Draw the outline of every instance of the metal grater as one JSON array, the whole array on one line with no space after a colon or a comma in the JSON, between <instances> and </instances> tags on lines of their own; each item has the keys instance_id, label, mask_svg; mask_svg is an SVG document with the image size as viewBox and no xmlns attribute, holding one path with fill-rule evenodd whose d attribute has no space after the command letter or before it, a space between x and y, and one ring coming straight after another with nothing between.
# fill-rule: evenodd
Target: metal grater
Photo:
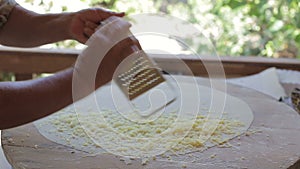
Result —
<instances>
[{"instance_id":1,"label":"metal grater","mask_svg":"<svg viewBox=\"0 0 300 169\"><path fill-rule=\"evenodd\" d=\"M121 90L122 92L132 104L137 111L143 116L148 116L153 113L163 108L175 100L175 93L172 85L164 78L160 72L160 70L148 56L143 50L139 50L135 45L133 48L135 52L126 59L122 64L118 71L116 72L114 80L117 85ZM159 90L164 93L164 96L152 96L152 100L155 100L150 105L149 100L151 96L152 91Z\"/></svg>"},{"instance_id":2,"label":"metal grater","mask_svg":"<svg viewBox=\"0 0 300 169\"><path fill-rule=\"evenodd\" d=\"M143 50L140 50L137 46L133 46L134 53L127 57L119 66L115 72L112 83L114 90L112 90L112 94L117 96L117 100L115 100L118 110L124 112L139 112L143 116L148 116L157 111L160 110L175 100L176 96L175 91L171 83L166 80L161 74L159 69ZM110 26L115 26L111 23L113 23L115 18L111 17L101 22L99 29L103 26L111 24ZM161 95L153 94L155 90L159 90L163 92L163 96ZM125 35L129 37L134 35L129 31Z\"/></svg>"}]
</instances>

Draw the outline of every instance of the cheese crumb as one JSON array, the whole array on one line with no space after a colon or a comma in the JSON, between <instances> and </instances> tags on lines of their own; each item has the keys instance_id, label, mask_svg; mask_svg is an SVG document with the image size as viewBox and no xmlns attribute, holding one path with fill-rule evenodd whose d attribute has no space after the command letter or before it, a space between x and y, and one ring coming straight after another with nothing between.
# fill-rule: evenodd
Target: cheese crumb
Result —
<instances>
[{"instance_id":1,"label":"cheese crumb","mask_svg":"<svg viewBox=\"0 0 300 169\"><path fill-rule=\"evenodd\" d=\"M142 165L146 165L149 161L149 159L147 158L142 158Z\"/></svg>"},{"instance_id":2,"label":"cheese crumb","mask_svg":"<svg viewBox=\"0 0 300 169\"><path fill-rule=\"evenodd\" d=\"M9 138L8 141L10 143L14 143L13 139L11 138Z\"/></svg>"},{"instance_id":3,"label":"cheese crumb","mask_svg":"<svg viewBox=\"0 0 300 169\"><path fill-rule=\"evenodd\" d=\"M216 156L216 154L213 154L209 157L211 158L215 158Z\"/></svg>"}]
</instances>

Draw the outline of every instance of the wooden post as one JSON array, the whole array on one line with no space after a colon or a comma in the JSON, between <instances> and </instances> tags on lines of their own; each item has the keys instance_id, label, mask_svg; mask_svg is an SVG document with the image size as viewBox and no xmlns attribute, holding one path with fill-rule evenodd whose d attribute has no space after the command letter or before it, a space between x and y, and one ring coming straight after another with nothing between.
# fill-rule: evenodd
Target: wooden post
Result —
<instances>
[{"instance_id":1,"label":"wooden post","mask_svg":"<svg viewBox=\"0 0 300 169\"><path fill-rule=\"evenodd\" d=\"M17 81L21 81L33 79L31 78L33 77L32 74L22 74L18 73L16 74L15 75L15 80Z\"/></svg>"}]
</instances>

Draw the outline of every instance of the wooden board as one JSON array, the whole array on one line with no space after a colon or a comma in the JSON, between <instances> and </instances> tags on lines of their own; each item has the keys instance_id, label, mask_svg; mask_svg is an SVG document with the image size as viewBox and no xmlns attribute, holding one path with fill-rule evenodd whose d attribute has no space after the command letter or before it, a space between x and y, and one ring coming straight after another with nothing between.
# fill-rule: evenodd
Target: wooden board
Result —
<instances>
[{"instance_id":1,"label":"wooden board","mask_svg":"<svg viewBox=\"0 0 300 169\"><path fill-rule=\"evenodd\" d=\"M54 143L41 136L35 127L31 124L16 128L3 131L2 135L4 152L9 161L15 169L52 169L61 168L84 169L106 169L125 168L136 169L140 168L167 169L181 168L184 166L195 169L202 168L212 169L221 168L242 168L255 169L259 168L268 169L284 168L295 169L300 168L300 116L290 107L258 92L245 88L229 85L228 88L228 93L245 101L252 108L254 115L254 121L249 131L257 131L259 132L243 134L239 137L235 138L229 142L233 146L229 148L224 148L214 147L203 152L196 154L197 158L194 163L188 163L172 161L150 161L147 165L143 166L140 159L133 160L131 165L128 165L118 157L113 155L105 154L94 156L90 156L86 153ZM207 83L200 79L202 84ZM214 158L210 157L215 154Z\"/></svg>"},{"instance_id":2,"label":"wooden board","mask_svg":"<svg viewBox=\"0 0 300 169\"><path fill-rule=\"evenodd\" d=\"M300 60L296 59L276 58L278 59L261 57L245 57L247 56L235 57L223 56L219 58L211 56L202 56L200 57L192 55L180 55L158 54L149 54L159 66L169 73L174 73L184 74L188 73L180 69L183 60L187 66L189 66L194 75L199 76L207 76L207 71L204 66L218 66L221 62L227 77L239 77L258 73L268 68L273 67L284 69L295 70L300 71ZM48 49L32 48L28 49L20 48L0 47L0 72L10 72L22 74L28 74L53 73L69 67L73 65L81 51L80 50L64 49ZM218 76L216 71L214 76ZM22 77L18 80L24 80Z\"/></svg>"}]
</instances>

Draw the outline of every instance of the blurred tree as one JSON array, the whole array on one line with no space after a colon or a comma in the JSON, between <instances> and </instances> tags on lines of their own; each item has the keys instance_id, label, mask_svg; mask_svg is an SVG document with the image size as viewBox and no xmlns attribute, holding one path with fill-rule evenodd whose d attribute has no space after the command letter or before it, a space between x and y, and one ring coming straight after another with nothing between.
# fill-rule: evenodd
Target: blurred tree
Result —
<instances>
[{"instance_id":1,"label":"blurred tree","mask_svg":"<svg viewBox=\"0 0 300 169\"><path fill-rule=\"evenodd\" d=\"M223 6L227 5L234 11L244 11L244 18L251 18L255 23L246 27L245 37L246 36L250 37L248 38L258 37L255 41L259 42L258 45L251 45L251 41L244 43L243 47L245 50L240 54L245 55L261 55L271 57L284 57L295 58L300 55L300 50L299 52L300 44L300 1L296 0L249 0L245 3L247 1L231 0L223 1Z\"/></svg>"},{"instance_id":2,"label":"blurred tree","mask_svg":"<svg viewBox=\"0 0 300 169\"><path fill-rule=\"evenodd\" d=\"M132 0L76 0L91 6L99 6L118 11L124 11L128 14L147 13L162 13L174 16L196 24L203 34L209 38L214 45L219 55L236 56L254 56L279 57L300 58L300 0L200 0ZM45 11L50 11L57 2L54 0L18 0L26 3L38 5L43 7ZM204 45L198 44L197 40L193 39L186 39L186 41L196 49L200 53L206 50ZM70 41L56 43L55 47L77 47L78 43ZM60 11L68 11L70 10L68 5L62 5ZM59 0L62 2L67 0Z\"/></svg>"}]
</instances>

